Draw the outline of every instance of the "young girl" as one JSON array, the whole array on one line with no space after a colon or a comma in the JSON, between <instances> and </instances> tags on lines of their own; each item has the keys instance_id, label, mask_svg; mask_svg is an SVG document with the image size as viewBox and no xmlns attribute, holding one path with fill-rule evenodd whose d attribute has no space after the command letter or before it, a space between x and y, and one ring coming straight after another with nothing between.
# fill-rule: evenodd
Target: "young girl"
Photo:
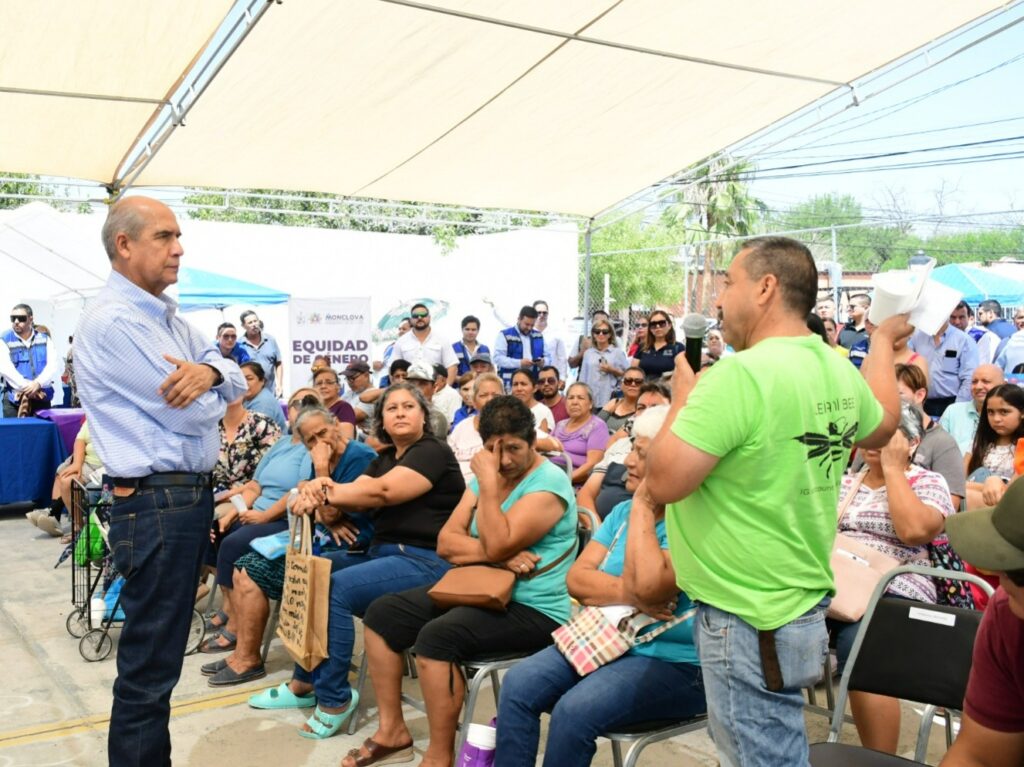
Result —
<instances>
[{"instance_id":1,"label":"young girl","mask_svg":"<svg viewBox=\"0 0 1024 767\"><path fill-rule=\"evenodd\" d=\"M1024 390L1015 384L1003 384L993 388L985 398L982 410L984 417L980 420L971 451L965 458L966 470L968 477L968 509L995 505L1004 492L1006 483L1014 477L1014 454L1017 441L1024 437Z\"/></svg>"}]
</instances>

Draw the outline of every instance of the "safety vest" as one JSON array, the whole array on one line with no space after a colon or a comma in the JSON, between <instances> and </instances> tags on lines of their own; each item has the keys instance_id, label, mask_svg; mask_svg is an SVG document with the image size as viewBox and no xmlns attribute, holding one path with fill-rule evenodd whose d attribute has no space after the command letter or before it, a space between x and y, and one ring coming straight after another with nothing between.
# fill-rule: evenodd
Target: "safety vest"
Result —
<instances>
[{"instance_id":1,"label":"safety vest","mask_svg":"<svg viewBox=\"0 0 1024 767\"><path fill-rule=\"evenodd\" d=\"M26 379L30 381L34 380L45 367L47 362L47 346L48 336L44 333L35 330L27 345L13 330L9 329L3 333L2 338L7 347L12 362L17 371ZM6 382L5 391L6 396L12 403L16 402L16 391L10 382ZM53 399L53 387L47 387L43 390L48 398Z\"/></svg>"},{"instance_id":2,"label":"safety vest","mask_svg":"<svg viewBox=\"0 0 1024 767\"><path fill-rule=\"evenodd\" d=\"M508 358L524 360L522 339L517 325L503 330L501 334L505 337ZM531 352L530 359L544 359L544 341L542 333L532 329L530 336ZM506 390L510 391L512 375L521 367L501 368L500 374ZM539 367L535 365L529 368L535 379L539 373Z\"/></svg>"}]
</instances>

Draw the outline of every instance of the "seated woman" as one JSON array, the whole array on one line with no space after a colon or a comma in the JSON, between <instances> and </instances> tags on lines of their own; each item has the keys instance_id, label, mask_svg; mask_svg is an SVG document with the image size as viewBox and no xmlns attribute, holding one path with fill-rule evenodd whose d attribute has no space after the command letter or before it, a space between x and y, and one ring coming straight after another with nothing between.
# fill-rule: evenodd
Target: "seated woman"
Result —
<instances>
[{"instance_id":1,"label":"seated woman","mask_svg":"<svg viewBox=\"0 0 1024 767\"><path fill-rule=\"evenodd\" d=\"M234 653L225 660L204 665L201 672L210 676L209 685L214 686L234 685L262 677L265 673L260 653L260 644L268 616L269 600L279 600L284 582L285 558L268 559L255 551L247 551L233 558L233 585L231 625L237 627ZM315 404L303 408L294 420L294 429L308 453L300 471L304 479L327 478L336 483L351 483L364 472L376 455L370 447L344 436L341 426L330 412L321 405ZM373 526L367 514L352 512L337 519L331 530L320 529L320 556L343 559L352 552L364 552L372 535Z\"/></svg>"},{"instance_id":2,"label":"seated woman","mask_svg":"<svg viewBox=\"0 0 1024 767\"><path fill-rule=\"evenodd\" d=\"M243 399L244 408L261 413L275 422L283 432L286 428L286 423L283 411L279 402L273 394L265 388L266 379L265 372L261 364L254 361L243 363L240 367L248 387Z\"/></svg>"},{"instance_id":3,"label":"seated woman","mask_svg":"<svg viewBox=\"0 0 1024 767\"><path fill-rule=\"evenodd\" d=\"M406 382L390 385L378 402L373 419L377 439L386 446L361 477L343 486L325 478L311 481L302 488L292 510L298 514L316 513L327 526L334 527L345 512L371 510L375 534L364 557L348 557L331 576L328 635L328 658L310 674L296 665L292 681L280 689L274 708L309 706L310 694L315 691L318 706L300 733L305 738L326 738L336 733L351 713L356 696L347 679L354 643L354 616L362 615L370 604L380 596L436 582L450 566L436 552L438 534L465 491L465 482L451 449L430 432L428 405L416 387ZM265 701L258 694L249 703L258 707Z\"/></svg>"},{"instance_id":4,"label":"seated woman","mask_svg":"<svg viewBox=\"0 0 1024 767\"><path fill-rule=\"evenodd\" d=\"M593 402L588 385L578 382L571 385L566 392L566 407L569 418L558 423L551 434L551 440L554 444L553 449L558 452L566 451L572 462L573 470L572 477L574 486L580 487L590 475L592 469L602 458L610 436L608 428L604 421L592 414ZM564 456L555 456L551 460L561 466L565 466Z\"/></svg>"},{"instance_id":5,"label":"seated woman","mask_svg":"<svg viewBox=\"0 0 1024 767\"><path fill-rule=\"evenodd\" d=\"M480 434L485 447L472 458L473 480L438 537L438 552L454 565L491 562L524 577L516 582L506 613L463 605L446 610L437 608L428 595L429 585L376 599L364 617L366 651L380 716L378 730L361 748L350 751L341 766L361 766L376 757L412 755L412 738L401 711L402 652L413 647L430 730L430 741L421 765L451 766L456 727L466 687L457 667L461 662L484 653L533 651L551 643L551 632L569 617L570 604L565 578L576 549L576 509L567 475L534 451L535 428L532 415L522 401L507 395L491 400L480 412Z\"/></svg>"},{"instance_id":6,"label":"seated woman","mask_svg":"<svg viewBox=\"0 0 1024 767\"><path fill-rule=\"evenodd\" d=\"M697 654L693 639L691 615L649 642L640 645L582 678L555 646L543 650L510 669L502 683L498 712L496 767L532 767L536 762L542 712L552 712L544 759L544 767L584 767L590 764L596 750L596 737L611 729L650 720L685 719L704 713L706 706ZM688 615L693 606L686 594L678 590L669 554L663 507L647 504L642 491L634 500L619 503L570 569L568 580L569 592L584 605L630 605L659 620ZM626 459L628 489L634 493L645 476L647 449L667 416L668 407L659 405L635 419L634 447ZM643 628L641 635L656 627Z\"/></svg>"},{"instance_id":7,"label":"seated woman","mask_svg":"<svg viewBox=\"0 0 1024 767\"><path fill-rule=\"evenodd\" d=\"M596 413L607 425L610 432L614 433L623 426L629 418L636 414L638 400L642 386L645 382L644 371L635 365L626 369L621 379L622 396L610 400Z\"/></svg>"},{"instance_id":8,"label":"seated woman","mask_svg":"<svg viewBox=\"0 0 1024 767\"><path fill-rule=\"evenodd\" d=\"M619 503L632 497L632 493L626 488L626 477L625 458L633 448L631 438L634 419L651 407L670 404L671 398L670 389L660 382L648 382L643 385L637 402L636 415L629 418L624 426L615 433L609 441L604 455L577 493L577 505L595 512L601 520L605 519Z\"/></svg>"},{"instance_id":9,"label":"seated woman","mask_svg":"<svg viewBox=\"0 0 1024 767\"><path fill-rule=\"evenodd\" d=\"M341 386L338 373L330 367L322 367L314 372L313 379L313 386L320 395L324 405L335 417L346 440L355 438L356 420L355 411L351 404L341 398Z\"/></svg>"},{"instance_id":10,"label":"seated woman","mask_svg":"<svg viewBox=\"0 0 1024 767\"><path fill-rule=\"evenodd\" d=\"M244 409L241 397L227 405L225 413L219 423L220 449L217 462L212 472L215 497L221 503L217 510L218 518L231 507L223 502L232 495L225 491L237 490L252 479L260 461L282 434L280 427L272 420L261 413Z\"/></svg>"},{"instance_id":11,"label":"seated woman","mask_svg":"<svg viewBox=\"0 0 1024 767\"><path fill-rule=\"evenodd\" d=\"M295 433L289 437L278 439L263 457L257 466L252 480L221 495L221 499L239 496L246 510L240 512L232 503L224 503L219 509L222 513L214 520L211 537L216 553L216 583L222 589L223 607L207 622L208 636L201 649L210 652L233 649L236 625L230 623L233 580L233 562L247 551L251 540L286 529L285 512L286 494L302 477L302 462L308 453ZM321 403L318 395L312 388L297 389L289 401L289 422L293 423L301 408Z\"/></svg>"},{"instance_id":12,"label":"seated woman","mask_svg":"<svg viewBox=\"0 0 1024 767\"><path fill-rule=\"evenodd\" d=\"M495 374L482 374L472 382L474 410L475 414L461 421L446 438L456 458L467 484L472 477L470 463L472 458L484 445L479 433L479 413L490 400L504 394L504 388L501 379Z\"/></svg>"},{"instance_id":13,"label":"seated woman","mask_svg":"<svg viewBox=\"0 0 1024 767\"><path fill-rule=\"evenodd\" d=\"M537 384L536 380L532 372L526 369L521 369L513 372L509 393L524 403L534 416L535 428L548 435L555 427L555 421L550 409L543 403L535 399Z\"/></svg>"},{"instance_id":14,"label":"seated woman","mask_svg":"<svg viewBox=\"0 0 1024 767\"><path fill-rule=\"evenodd\" d=\"M844 475L840 495L839 531L906 564L930 566L927 546L943 530L945 517L954 513L947 484L940 475L913 464L911 460L924 432L921 413L910 404L902 403L899 428L884 449L863 451L866 470L856 475ZM900 726L900 707L897 699L867 693L850 691L850 705L861 742L866 747L890 753L896 753ZM906 573L896 578L889 587L887 594L926 603L936 603L936 586L930 578ZM850 623L828 618L826 624L835 641L840 674L845 665L861 622Z\"/></svg>"},{"instance_id":15,"label":"seated woman","mask_svg":"<svg viewBox=\"0 0 1024 767\"><path fill-rule=\"evenodd\" d=\"M52 492L52 502L49 509L38 509L27 513L26 518L37 527L54 537L62 536L60 521L64 509L72 513L71 487L74 480L86 484L94 480L98 483L103 473L102 463L95 449L95 444L91 439L87 421L83 419L82 424L75 439L72 454L57 467ZM77 517L73 526L77 529L81 529L83 520ZM71 535L63 535L61 543L71 543Z\"/></svg>"}]
</instances>

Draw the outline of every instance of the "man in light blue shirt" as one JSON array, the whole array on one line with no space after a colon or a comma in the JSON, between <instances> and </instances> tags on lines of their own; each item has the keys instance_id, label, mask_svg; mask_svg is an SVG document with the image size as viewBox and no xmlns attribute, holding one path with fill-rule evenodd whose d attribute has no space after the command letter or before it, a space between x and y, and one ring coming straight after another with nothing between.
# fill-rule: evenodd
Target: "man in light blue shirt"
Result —
<instances>
[{"instance_id":1,"label":"man in light blue shirt","mask_svg":"<svg viewBox=\"0 0 1024 767\"><path fill-rule=\"evenodd\" d=\"M975 369L971 381L971 391L972 401L955 403L947 408L940 420L940 425L955 439L962 454L967 455L971 450L979 421L984 400L989 391L996 386L1005 382L1003 371L995 364L982 364Z\"/></svg>"},{"instance_id":2,"label":"man in light blue shirt","mask_svg":"<svg viewBox=\"0 0 1024 767\"><path fill-rule=\"evenodd\" d=\"M279 399L283 396L283 368L281 351L274 337L263 332L263 323L254 311L249 310L241 313L240 320L243 325L245 332L238 344L248 355L249 359L260 363L266 376L266 388L271 394Z\"/></svg>"},{"instance_id":3,"label":"man in light blue shirt","mask_svg":"<svg viewBox=\"0 0 1024 767\"><path fill-rule=\"evenodd\" d=\"M114 498L110 514L109 544L114 565L126 579L120 597L126 618L119 641L108 742L109 765L170 765L169 698L180 674L200 568L209 539L213 508L210 473L217 460L220 440L217 426L229 402L243 395L246 386L236 362L225 358L201 333L177 316L177 304L163 292L177 281L182 250L178 223L167 205L143 196L119 200L110 209L101 235L113 269L104 288L84 311L75 334L75 359L78 390L98 453L102 455Z\"/></svg>"},{"instance_id":4,"label":"man in light blue shirt","mask_svg":"<svg viewBox=\"0 0 1024 767\"><path fill-rule=\"evenodd\" d=\"M928 396L924 404L924 411L934 418L940 418L947 407L957 401L965 402L971 400L970 383L974 371L978 364L978 347L966 333L950 325L947 321L934 337L920 330L915 330L907 345L922 356L928 364L929 378Z\"/></svg>"}]
</instances>

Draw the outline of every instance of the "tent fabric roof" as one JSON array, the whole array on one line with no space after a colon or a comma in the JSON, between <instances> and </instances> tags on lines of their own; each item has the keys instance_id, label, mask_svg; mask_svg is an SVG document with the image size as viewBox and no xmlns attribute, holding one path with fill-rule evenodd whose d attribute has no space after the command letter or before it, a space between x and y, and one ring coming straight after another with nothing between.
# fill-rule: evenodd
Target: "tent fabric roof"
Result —
<instances>
[{"instance_id":1,"label":"tent fabric roof","mask_svg":"<svg viewBox=\"0 0 1024 767\"><path fill-rule=\"evenodd\" d=\"M112 179L118 166L152 116L225 17L234 0L209 0L169 3L96 0L34 0L30 3L7 2L0 4L0 116L0 170L72 177L104 182ZM18 89L110 97L103 99L10 92Z\"/></svg>"},{"instance_id":2,"label":"tent fabric roof","mask_svg":"<svg viewBox=\"0 0 1024 767\"><path fill-rule=\"evenodd\" d=\"M862 0L856 4L798 0L763 4L726 0L438 0L433 7L399 0L303 0L270 7L135 182L139 184L291 189L370 197L557 212L591 216L791 113L816 99L1003 4L1000 0ZM173 4L146 2L114 5L123 18L98 0L68 6L53 0L0 10L0 84L164 96L228 4L225 0L183 0ZM137 104L53 99L0 93L0 113L17 113L20 119L0 125L0 168L108 180L152 110ZM788 73L790 78L681 60L681 55ZM485 16L522 27L448 15L438 9ZM116 39L118 56L108 55Z\"/></svg>"},{"instance_id":3,"label":"tent fabric roof","mask_svg":"<svg viewBox=\"0 0 1024 767\"><path fill-rule=\"evenodd\" d=\"M1024 283L1004 276L980 269L959 264L949 264L932 270L931 277L963 294L963 300L969 304L975 305L984 300L994 299L1007 307L1017 306L1024 303Z\"/></svg>"},{"instance_id":4,"label":"tent fabric roof","mask_svg":"<svg viewBox=\"0 0 1024 767\"><path fill-rule=\"evenodd\" d=\"M288 293L232 277L189 267L181 267L178 272L179 280L177 284L178 301L180 309L187 311L213 308L218 309L237 304L257 305L278 304L287 302L289 298Z\"/></svg>"}]
</instances>

